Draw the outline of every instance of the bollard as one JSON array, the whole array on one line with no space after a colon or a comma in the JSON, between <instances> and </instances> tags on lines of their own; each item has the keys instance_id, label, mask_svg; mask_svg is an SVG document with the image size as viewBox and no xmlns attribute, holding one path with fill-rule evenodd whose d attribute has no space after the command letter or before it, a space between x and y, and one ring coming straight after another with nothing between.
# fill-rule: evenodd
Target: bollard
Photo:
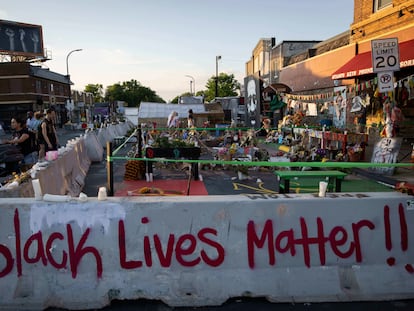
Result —
<instances>
[{"instance_id":1,"label":"bollard","mask_svg":"<svg viewBox=\"0 0 414 311\"><path fill-rule=\"evenodd\" d=\"M112 156L112 143L109 141L107 141L107 148L106 146L107 152L107 180L108 196L112 196L114 195L113 186L114 181L113 178L113 163L111 158Z\"/></svg>"},{"instance_id":2,"label":"bollard","mask_svg":"<svg viewBox=\"0 0 414 311\"><path fill-rule=\"evenodd\" d=\"M138 148L138 154L139 156L137 157L141 157L142 155L142 133L141 124L138 124L137 136Z\"/></svg>"}]
</instances>

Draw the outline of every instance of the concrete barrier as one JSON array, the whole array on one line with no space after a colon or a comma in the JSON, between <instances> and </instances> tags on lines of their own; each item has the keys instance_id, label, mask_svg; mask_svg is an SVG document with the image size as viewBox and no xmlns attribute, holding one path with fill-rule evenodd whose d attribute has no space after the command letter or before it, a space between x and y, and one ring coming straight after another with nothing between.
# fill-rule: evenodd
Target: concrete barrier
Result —
<instances>
[{"instance_id":1,"label":"concrete barrier","mask_svg":"<svg viewBox=\"0 0 414 311\"><path fill-rule=\"evenodd\" d=\"M129 122L123 122L123 123L112 125L114 124L108 124L107 126L103 126L97 130L97 139L103 148L106 148L106 144L108 141L113 142L115 137L126 135L127 131L131 129L133 125Z\"/></svg>"},{"instance_id":2,"label":"concrete barrier","mask_svg":"<svg viewBox=\"0 0 414 311\"><path fill-rule=\"evenodd\" d=\"M59 151L59 155L57 159L50 161L35 164L29 172L32 179L39 179L40 184L43 194L49 194L78 196L84 185L86 176L90 166L91 161L88 155L87 144L90 140L86 141L84 136L72 140L67 143L63 150ZM33 188L29 180L13 187L7 184L0 190L0 198L9 197L33 197L34 193Z\"/></svg>"},{"instance_id":3,"label":"concrete barrier","mask_svg":"<svg viewBox=\"0 0 414 311\"><path fill-rule=\"evenodd\" d=\"M108 198L105 202L90 197L88 201L49 202L18 198L0 200L0 309L43 309L52 306L71 309L99 308L109 304L112 299L137 299L141 298L161 300L171 306L193 306L220 305L232 296L264 297L273 302L312 302L405 299L414 298L414 197L399 193L329 193L324 199L308 194L221 196Z\"/></svg>"},{"instance_id":4,"label":"concrete barrier","mask_svg":"<svg viewBox=\"0 0 414 311\"><path fill-rule=\"evenodd\" d=\"M99 141L96 135L96 131L90 131L86 133L84 137L85 141L85 145L87 152L87 154L91 162L100 162L103 160L104 150Z\"/></svg>"}]
</instances>

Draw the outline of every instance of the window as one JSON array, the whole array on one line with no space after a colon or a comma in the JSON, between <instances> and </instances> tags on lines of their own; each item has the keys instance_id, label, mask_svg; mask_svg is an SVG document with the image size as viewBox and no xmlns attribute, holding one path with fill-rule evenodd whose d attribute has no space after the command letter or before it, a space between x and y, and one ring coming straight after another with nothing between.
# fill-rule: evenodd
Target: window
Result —
<instances>
[{"instance_id":1,"label":"window","mask_svg":"<svg viewBox=\"0 0 414 311\"><path fill-rule=\"evenodd\" d=\"M374 0L374 12L376 12L390 5L392 5L392 0Z\"/></svg>"},{"instance_id":2,"label":"window","mask_svg":"<svg viewBox=\"0 0 414 311\"><path fill-rule=\"evenodd\" d=\"M42 90L41 87L42 86L41 81L37 80L36 81L36 93L41 93Z\"/></svg>"}]
</instances>

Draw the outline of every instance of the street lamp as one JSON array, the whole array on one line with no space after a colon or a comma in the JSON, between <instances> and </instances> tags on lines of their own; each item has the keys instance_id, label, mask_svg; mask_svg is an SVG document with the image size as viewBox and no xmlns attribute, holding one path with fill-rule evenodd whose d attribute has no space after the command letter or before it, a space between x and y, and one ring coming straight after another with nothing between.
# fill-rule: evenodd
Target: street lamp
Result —
<instances>
[{"instance_id":1,"label":"street lamp","mask_svg":"<svg viewBox=\"0 0 414 311\"><path fill-rule=\"evenodd\" d=\"M82 49L76 49L71 51L67 54L66 58L66 62L67 76L67 77L70 82L69 68L68 64L68 60L70 55L75 52L82 51Z\"/></svg>"},{"instance_id":2,"label":"street lamp","mask_svg":"<svg viewBox=\"0 0 414 311\"><path fill-rule=\"evenodd\" d=\"M72 105L71 96L71 89L70 84L71 86L69 71L69 67L68 63L69 57L72 53L80 51L82 51L82 49L74 49L76 50L72 50L67 54L66 59L67 78L69 87L69 96L68 100L69 112L69 119L71 120L72 115L71 117L72 109L73 109L71 105Z\"/></svg>"},{"instance_id":3,"label":"street lamp","mask_svg":"<svg viewBox=\"0 0 414 311\"><path fill-rule=\"evenodd\" d=\"M216 70L215 85L215 97L218 97L218 61L221 60L221 56L216 56Z\"/></svg>"},{"instance_id":4,"label":"street lamp","mask_svg":"<svg viewBox=\"0 0 414 311\"><path fill-rule=\"evenodd\" d=\"M190 82L190 93L191 95L195 95L196 92L195 87L195 81L194 77L193 77L190 75L185 75L185 76L190 78L191 79ZM193 91L194 88L194 93Z\"/></svg>"}]
</instances>

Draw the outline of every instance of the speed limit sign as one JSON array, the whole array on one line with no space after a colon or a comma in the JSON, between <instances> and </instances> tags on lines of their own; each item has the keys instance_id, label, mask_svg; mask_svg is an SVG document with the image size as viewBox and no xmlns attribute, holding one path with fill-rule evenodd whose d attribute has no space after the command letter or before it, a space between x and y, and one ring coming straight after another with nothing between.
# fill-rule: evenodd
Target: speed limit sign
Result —
<instances>
[{"instance_id":1,"label":"speed limit sign","mask_svg":"<svg viewBox=\"0 0 414 311\"><path fill-rule=\"evenodd\" d=\"M375 73L386 71L397 71L400 69L399 54L398 38L389 38L385 39L371 40L373 72Z\"/></svg>"}]
</instances>

